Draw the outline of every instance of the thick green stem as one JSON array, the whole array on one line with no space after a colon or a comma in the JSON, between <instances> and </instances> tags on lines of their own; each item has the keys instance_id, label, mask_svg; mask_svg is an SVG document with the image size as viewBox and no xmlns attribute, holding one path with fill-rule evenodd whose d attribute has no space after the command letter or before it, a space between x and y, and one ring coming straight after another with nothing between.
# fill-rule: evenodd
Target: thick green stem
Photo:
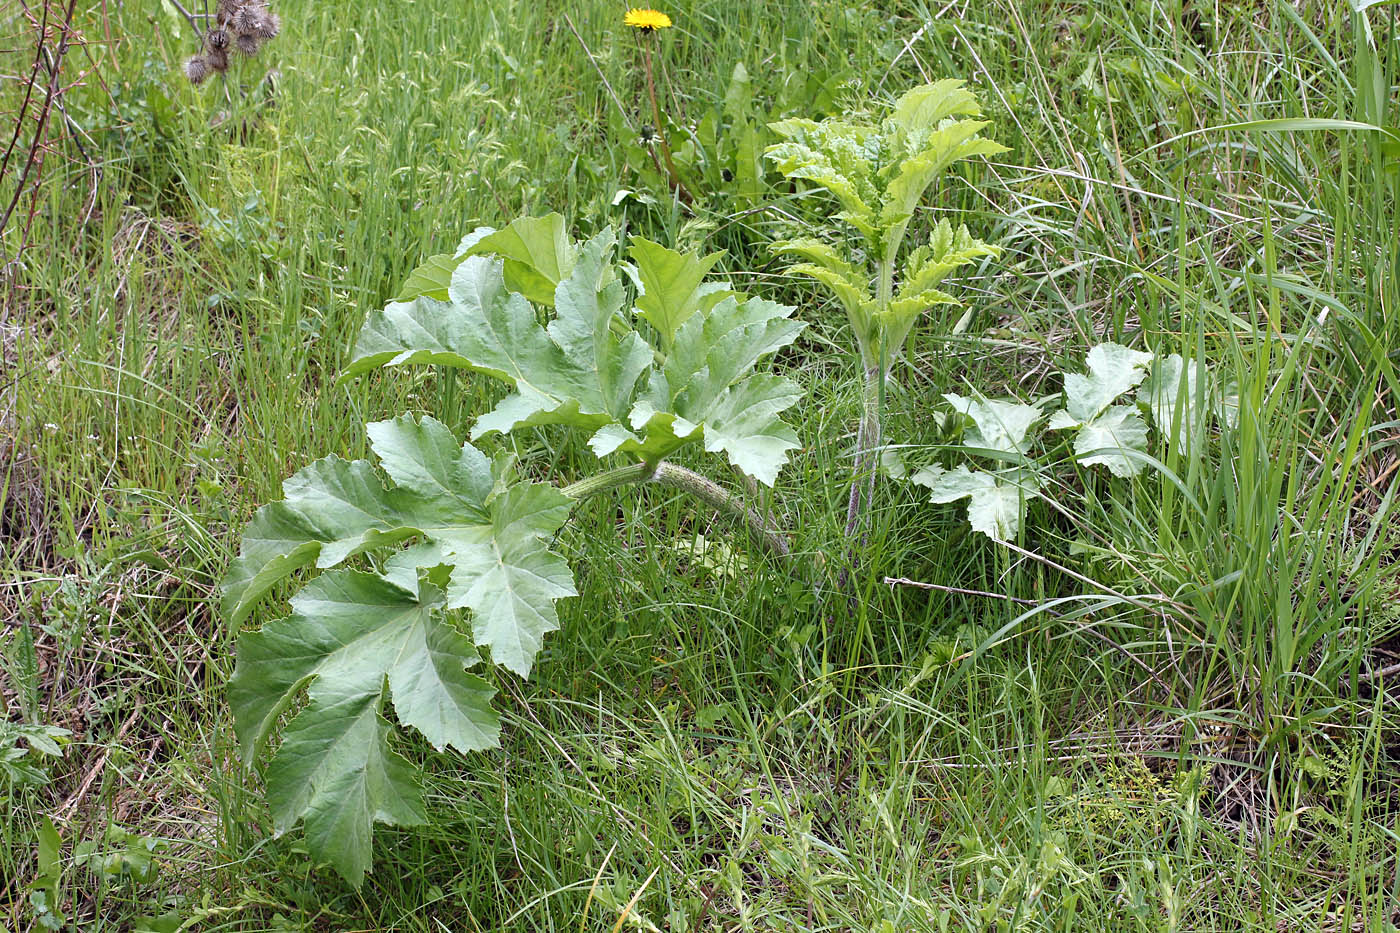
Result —
<instances>
[{"instance_id":1,"label":"thick green stem","mask_svg":"<svg viewBox=\"0 0 1400 933\"><path fill-rule=\"evenodd\" d=\"M693 471L663 461L654 465L643 463L632 464L612 469L584 479L563 488L564 493L575 499L581 499L618 487L635 483L653 483L686 492L700 499L718 510L742 520L756 540L773 556L790 557L790 548L786 539L769 525L761 514L748 506L739 498L707 478Z\"/></svg>"},{"instance_id":2,"label":"thick green stem","mask_svg":"<svg viewBox=\"0 0 1400 933\"><path fill-rule=\"evenodd\" d=\"M611 469L585 478L562 488L563 492L572 498L580 500L605 491L625 485L648 481L656 471L656 466L642 462Z\"/></svg>"},{"instance_id":3,"label":"thick green stem","mask_svg":"<svg viewBox=\"0 0 1400 933\"><path fill-rule=\"evenodd\" d=\"M851 488L849 493L847 522L845 532L848 537L854 536L861 525L861 517L873 498L877 464L875 458L882 442L881 416L884 398L885 380L895 348L889 347L883 317L892 300L894 263L892 254L877 263L875 290L877 324L874 335L875 347L862 347L862 356L865 368L862 396L862 416L857 436Z\"/></svg>"},{"instance_id":4,"label":"thick green stem","mask_svg":"<svg viewBox=\"0 0 1400 933\"><path fill-rule=\"evenodd\" d=\"M866 367L862 396L862 415L857 438L852 480L848 502L848 513L845 532L848 537L854 536L860 527L862 515L873 497L876 469L875 457L882 441L881 402L883 380L881 367Z\"/></svg>"}]
</instances>

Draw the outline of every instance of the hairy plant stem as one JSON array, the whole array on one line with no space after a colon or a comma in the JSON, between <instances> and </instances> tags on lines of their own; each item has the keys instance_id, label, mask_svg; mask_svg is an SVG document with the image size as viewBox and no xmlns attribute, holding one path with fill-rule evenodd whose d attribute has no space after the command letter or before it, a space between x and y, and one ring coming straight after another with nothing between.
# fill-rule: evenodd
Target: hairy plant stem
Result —
<instances>
[{"instance_id":1,"label":"hairy plant stem","mask_svg":"<svg viewBox=\"0 0 1400 933\"><path fill-rule=\"evenodd\" d=\"M681 180L673 161L656 93L652 61L652 49L644 37L644 64L649 94L659 145L661 149L671 186L682 202L688 204L694 200L692 196Z\"/></svg>"},{"instance_id":2,"label":"hairy plant stem","mask_svg":"<svg viewBox=\"0 0 1400 933\"><path fill-rule=\"evenodd\" d=\"M867 367L862 390L862 415L858 430L845 533L848 538L854 537L860 529L861 519L873 496L876 471L875 457L882 440L881 400L883 379L880 367Z\"/></svg>"},{"instance_id":3,"label":"hairy plant stem","mask_svg":"<svg viewBox=\"0 0 1400 933\"><path fill-rule=\"evenodd\" d=\"M848 538L855 536L860 527L863 513L872 503L876 476L876 456L882 442L882 412L886 381L894 348L889 347L882 332L877 332L875 347L863 346L861 355L865 368L862 392L862 418L858 429L845 533ZM894 251L892 247L888 256L877 264L876 289L877 315L882 315L892 300L893 287Z\"/></svg>"},{"instance_id":4,"label":"hairy plant stem","mask_svg":"<svg viewBox=\"0 0 1400 933\"><path fill-rule=\"evenodd\" d=\"M768 524L760 513L746 505L741 499L702 475L682 467L662 461L655 464L637 463L611 469L563 487L562 492L578 500L615 488L636 483L652 483L686 492L700 499L720 511L741 519L759 544L772 555L785 558L790 556L790 548L786 539Z\"/></svg>"}]
</instances>

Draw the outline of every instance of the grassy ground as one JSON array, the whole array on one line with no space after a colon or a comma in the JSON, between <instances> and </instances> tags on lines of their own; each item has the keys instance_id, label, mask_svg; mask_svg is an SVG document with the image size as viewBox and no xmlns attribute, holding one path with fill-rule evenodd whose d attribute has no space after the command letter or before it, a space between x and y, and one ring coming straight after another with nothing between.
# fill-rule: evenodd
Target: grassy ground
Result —
<instances>
[{"instance_id":1,"label":"grassy ground","mask_svg":"<svg viewBox=\"0 0 1400 933\"><path fill-rule=\"evenodd\" d=\"M1379 134L1304 120L1394 124L1397 36L1386 6L1361 17L1344 4L995 1L960 5L683 1L664 43L675 107L696 122L720 102L737 62L750 72L760 115L867 109L928 78L960 75L976 86L1007 154L946 184L928 213L957 212L1007 253L965 286L974 314L958 333L927 325L915 332L890 405L888 434L917 448L941 440L927 413L940 391L1054 392L1060 371L1100 339L1202 356L1239 387L1241 420L1207 455L1168 464L1180 483L1076 477L1059 513L1036 506L1021 553L998 548L902 484L883 483L851 612L820 612L810 593L814 569L840 561L843 487L860 396L839 313L765 251L767 238L812 205L778 186L753 203L721 188L680 211L633 142L647 116L637 47L614 4L532 5L503 1L321 4L284 0L284 32L239 74L247 95L188 86L178 69L194 42L157 4L111 7L102 76L67 98L105 164L97 207L84 225L80 171L51 170L35 238L6 307L0 363L0 690L10 722L60 725L74 738L43 780L0 776L0 927L37 928L36 889L73 925L92 929L1235 930L1391 930L1399 907L1395 703L1378 671L1395 661L1397 524L1390 511L1400 447L1394 154ZM244 520L296 468L323 454L364 455L363 421L414 407L462 423L493 389L400 375L335 384L364 314L389 298L416 264L478 225L558 209L584 234L609 221L664 241L730 250L723 266L747 289L801 305L812 332L782 362L810 392L794 415L805 446L777 487L799 568L773 563L687 504L658 493L592 503L562 537L581 583L530 682L499 676L504 748L463 758L410 749L429 771L431 826L376 834L376 867L359 892L309 861L296 833L273 841L257 778L234 763L224 692L236 638L210 602ZM584 471L588 457L544 432L525 450ZM44 856L47 819L60 837L55 860Z\"/></svg>"}]
</instances>

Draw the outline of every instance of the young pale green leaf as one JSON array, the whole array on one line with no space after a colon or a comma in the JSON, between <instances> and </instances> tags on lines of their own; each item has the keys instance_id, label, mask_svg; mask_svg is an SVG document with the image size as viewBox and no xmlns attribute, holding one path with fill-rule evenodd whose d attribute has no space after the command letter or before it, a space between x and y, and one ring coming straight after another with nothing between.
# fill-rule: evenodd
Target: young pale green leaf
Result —
<instances>
[{"instance_id":1,"label":"young pale green leaf","mask_svg":"<svg viewBox=\"0 0 1400 933\"><path fill-rule=\"evenodd\" d=\"M1130 452L1147 453L1147 426L1133 406L1112 406L1079 428L1074 446L1077 461L1086 465L1105 465L1114 476L1126 477L1138 474L1145 465L1142 459L1132 456Z\"/></svg>"},{"instance_id":2,"label":"young pale green leaf","mask_svg":"<svg viewBox=\"0 0 1400 933\"><path fill-rule=\"evenodd\" d=\"M251 762L280 715L305 687L309 703L288 725L267 772L268 795L279 834L304 818L310 850L356 884L368 865L373 822L405 825L424 821L420 794L413 768L388 747L389 725L380 714L386 680L399 721L420 731L435 747L477 750L497 745L500 720L488 704L495 690L464 668L478 659L471 645L442 614L442 593L425 584L421 597L374 574L339 570L317 577L292 600L292 615L239 638L237 666L228 691L244 759Z\"/></svg>"},{"instance_id":3,"label":"young pale green leaf","mask_svg":"<svg viewBox=\"0 0 1400 933\"><path fill-rule=\"evenodd\" d=\"M908 91L897 100L889 119L892 130L907 135L930 131L937 128L943 121L956 116L981 116L981 108L974 94L965 88L965 81L958 79L944 79L916 87Z\"/></svg>"},{"instance_id":4,"label":"young pale green leaf","mask_svg":"<svg viewBox=\"0 0 1400 933\"><path fill-rule=\"evenodd\" d=\"M978 135L989 123L985 121L962 120L948 123L922 138L920 151L905 158L887 187L881 202L878 224L891 248L896 248L910 219L928 187L955 162L979 156L989 156L1007 151L1006 147Z\"/></svg>"},{"instance_id":5,"label":"young pale green leaf","mask_svg":"<svg viewBox=\"0 0 1400 933\"><path fill-rule=\"evenodd\" d=\"M801 388L788 380L768 374L755 374L752 369L759 360L792 343L805 325L789 319L794 309L761 299L738 301L730 296L708 311L691 316L680 329L663 369L654 372L629 419L632 430L613 425L597 433L590 443L600 456L621 450L653 463L689 441L702 440L706 451L725 453L737 468L771 486L789 451L799 446L794 431L777 417L801 397Z\"/></svg>"},{"instance_id":6,"label":"young pale green leaf","mask_svg":"<svg viewBox=\"0 0 1400 933\"><path fill-rule=\"evenodd\" d=\"M1026 438L1030 428L1044 416L1037 406L1018 403L1013 400L1006 401L970 399L948 392L943 397L956 411L972 421L973 425L964 435L964 446L971 449L998 451L1024 458L1028 448Z\"/></svg>"},{"instance_id":7,"label":"young pale green leaf","mask_svg":"<svg viewBox=\"0 0 1400 933\"><path fill-rule=\"evenodd\" d=\"M1087 423L1105 410L1120 396L1138 385L1147 375L1145 367L1153 360L1152 354L1134 350L1112 343L1104 343L1091 348L1085 360L1090 374L1063 373L1066 407L1063 414L1057 413L1049 426L1053 429L1073 427Z\"/></svg>"},{"instance_id":8,"label":"young pale green leaf","mask_svg":"<svg viewBox=\"0 0 1400 933\"><path fill-rule=\"evenodd\" d=\"M907 273L896 296L897 299L915 296L936 286L957 269L983 258L1001 254L1000 248L973 238L964 224L955 230L948 221L943 220L936 225L928 243L915 249L906 260Z\"/></svg>"},{"instance_id":9,"label":"young pale green leaf","mask_svg":"<svg viewBox=\"0 0 1400 933\"><path fill-rule=\"evenodd\" d=\"M912 295L903 294L888 303L883 313L877 314L877 319L884 329L886 347L901 348L913 326L922 315L934 307L942 305L961 306L961 302L956 298L935 288L929 288Z\"/></svg>"},{"instance_id":10,"label":"young pale green leaf","mask_svg":"<svg viewBox=\"0 0 1400 933\"><path fill-rule=\"evenodd\" d=\"M298 568L312 562L326 568L365 550L420 536L425 541L391 558L388 565L399 582L412 582L418 570L448 567L447 606L471 609L476 644L491 646L494 660L527 677L545 634L559 627L553 601L574 594L571 572L562 557L548 549L548 541L567 519L574 500L548 484L520 483L502 488L483 456L470 445L462 445L455 458L448 451L455 442L447 428L433 419L404 417L370 425L371 443L387 469L401 484L387 490L368 462L327 459L313 464L284 483L289 498L262 508L253 519L225 586L225 604L232 617L243 618L266 589Z\"/></svg>"},{"instance_id":11,"label":"young pale green leaf","mask_svg":"<svg viewBox=\"0 0 1400 933\"><path fill-rule=\"evenodd\" d=\"M789 140L769 147L764 152L788 178L799 178L814 182L835 196L844 209L839 216L872 242L880 242L881 232L878 226L879 194L874 178L881 142L875 127L829 120L820 123L804 119L792 119L770 124L770 129Z\"/></svg>"},{"instance_id":12,"label":"young pale green leaf","mask_svg":"<svg viewBox=\"0 0 1400 933\"><path fill-rule=\"evenodd\" d=\"M722 283L705 283L703 279L724 254L720 252L702 256L692 253L683 254L641 237L632 237L629 253L635 264L639 291L635 304L637 313L655 328L661 337L663 349L670 349L678 329L693 315L705 307L711 307L726 296L735 294Z\"/></svg>"},{"instance_id":13,"label":"young pale green leaf","mask_svg":"<svg viewBox=\"0 0 1400 933\"><path fill-rule=\"evenodd\" d=\"M557 285L570 276L577 258L577 249L568 235L566 220L557 212L540 217L519 217L502 230L490 233L460 252L467 256L496 255L504 260L504 280L510 290L521 294L536 304L553 307Z\"/></svg>"},{"instance_id":14,"label":"young pale green leaf","mask_svg":"<svg viewBox=\"0 0 1400 933\"><path fill-rule=\"evenodd\" d=\"M996 541L1012 541L1019 532L1027 498L1039 495L1039 483L1033 473L1021 470L1006 471L999 473L972 471L961 465L950 471L937 466L923 468L910 477L911 481L930 489L930 501L937 504L947 504L969 497L968 518L972 528Z\"/></svg>"},{"instance_id":15,"label":"young pale green leaf","mask_svg":"<svg viewBox=\"0 0 1400 933\"><path fill-rule=\"evenodd\" d=\"M800 239L780 242L771 247L776 255L796 255L812 260L791 266L789 272L808 276L824 284L842 304L854 329L863 337L871 332L875 305L870 293L867 276L830 245L814 239Z\"/></svg>"},{"instance_id":16,"label":"young pale green leaf","mask_svg":"<svg viewBox=\"0 0 1400 933\"><path fill-rule=\"evenodd\" d=\"M859 272L829 248L815 241L797 240L779 249L811 260L793 269L823 282L840 298L850 318L864 365L889 369L918 317L934 305L959 303L952 296L936 288L937 283L960 266L997 251L944 221L935 230L933 242L913 254L898 294L889 294L903 236L927 188L956 161L1003 152L1005 148L979 135L988 124L971 118L981 113L975 98L958 80L944 80L906 92L879 127L837 121L786 120L771 126L786 141L770 147L766 153L788 177L811 180L832 192L845 209L836 217L849 223L866 239L865 252L875 267L874 274ZM866 283L880 283L873 297Z\"/></svg>"},{"instance_id":17,"label":"young pale green leaf","mask_svg":"<svg viewBox=\"0 0 1400 933\"><path fill-rule=\"evenodd\" d=\"M1160 435L1173 447L1200 450L1204 440L1204 413L1209 410L1213 392L1210 374L1204 362L1184 359L1177 353L1154 360L1147 377L1138 390L1137 401L1147 408Z\"/></svg>"},{"instance_id":18,"label":"young pale green leaf","mask_svg":"<svg viewBox=\"0 0 1400 933\"><path fill-rule=\"evenodd\" d=\"M936 287L941 281L958 268L985 256L999 254L999 249L972 238L964 225L955 231L945 219L935 226L929 243L914 250L907 259L908 272L898 291L882 316L888 346L901 347L919 316L936 305L961 305L960 301Z\"/></svg>"},{"instance_id":19,"label":"young pale green leaf","mask_svg":"<svg viewBox=\"0 0 1400 933\"><path fill-rule=\"evenodd\" d=\"M870 299L868 276L842 255L835 247L816 239L805 238L777 242L770 248L775 255L793 255L805 258L813 264L829 271L839 280L846 283L858 303L862 303Z\"/></svg>"}]
</instances>

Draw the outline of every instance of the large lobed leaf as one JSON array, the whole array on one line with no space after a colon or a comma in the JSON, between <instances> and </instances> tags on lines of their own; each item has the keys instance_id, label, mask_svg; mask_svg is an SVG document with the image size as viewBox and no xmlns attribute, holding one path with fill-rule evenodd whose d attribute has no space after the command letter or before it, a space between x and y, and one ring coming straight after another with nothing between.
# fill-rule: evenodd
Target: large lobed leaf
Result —
<instances>
[{"instance_id":1,"label":"large lobed leaf","mask_svg":"<svg viewBox=\"0 0 1400 933\"><path fill-rule=\"evenodd\" d=\"M554 294L558 314L547 327L540 325L534 308L522 295L507 289L501 261L481 256L468 257L454 272L447 303L424 297L409 303L393 303L369 316L362 330L347 376L382 366L431 363L472 369L509 383L515 391L475 423L473 437L539 424L560 423L593 430L626 416L638 378L648 369L654 352L635 331L619 333L613 324L622 305L623 285L615 276L604 284L605 267L614 241L609 230L585 244L568 278L559 283Z\"/></svg>"},{"instance_id":2,"label":"large lobed leaf","mask_svg":"<svg viewBox=\"0 0 1400 933\"><path fill-rule=\"evenodd\" d=\"M804 325L789 320L793 308L742 296L703 277L718 258L682 254L637 237L632 244L633 276L639 287L635 314L649 323L661 347L650 344L623 313L623 285L612 267L613 234L606 230L575 251L569 273L554 289L555 317L542 327L531 304L509 288L500 263L484 257L468 257L454 270L447 302L424 296L409 302L394 302L366 320L347 376L382 366L428 363L468 368L502 380L515 390L473 426L472 438L532 425L560 423L587 431L598 456L619 452L653 462L694 441L770 486L798 440L778 416L800 398L800 388L789 380L753 371L760 360L794 341Z\"/></svg>"},{"instance_id":3,"label":"large lobed leaf","mask_svg":"<svg viewBox=\"0 0 1400 933\"><path fill-rule=\"evenodd\" d=\"M475 643L492 647L493 660L527 676L544 634L558 627L553 601L574 594L571 574L563 558L548 549L547 542L566 520L573 500L548 484L523 483L501 486L484 455L466 443L450 458L446 449L455 445L449 430L435 419L404 417L370 425L371 444L396 485L387 489L367 460L348 462L332 456L311 464L284 482L284 500L260 508L246 530L240 555L224 583L224 609L233 620L242 620L267 589L306 563L328 568L364 551L418 537L423 540L390 562L390 569L416 571L398 579L410 585L418 570L447 566L446 607L471 609Z\"/></svg>"},{"instance_id":4,"label":"large lobed leaf","mask_svg":"<svg viewBox=\"0 0 1400 933\"><path fill-rule=\"evenodd\" d=\"M284 833L304 818L310 851L329 860L344 877L356 883L367 868L373 822L409 825L425 821L415 769L389 747L390 726L381 713L386 679L400 721L421 731L438 749L450 745L464 751L492 747L498 743L499 720L488 703L495 690L464 668L478 659L470 644L443 615L439 592L425 584L421 597L372 574L338 569L314 579L292 601L293 615L239 638L238 663L228 691L244 758L251 761L279 716L306 687L309 703L288 725L267 772L268 797L277 833Z\"/></svg>"},{"instance_id":5,"label":"large lobed leaf","mask_svg":"<svg viewBox=\"0 0 1400 933\"><path fill-rule=\"evenodd\" d=\"M400 724L418 730L434 747L473 750L495 746L500 724L489 704L494 689L465 669L479 660L474 645L489 646L493 660L527 676L546 634L558 627L554 601L574 593L571 571L548 543L566 519L574 501L551 485L510 481L508 461L493 464L471 444L459 444L443 424L406 416L368 426L372 446L392 484L387 486L370 463L329 458L313 463L284 482L285 498L256 512L224 588L225 610L240 620L267 589L306 563L330 568L355 555L413 538L417 542L382 561L380 574L340 568L318 576L291 599L292 615L239 638L237 667L229 688L237 735L245 761L254 761L280 717L305 689L307 705L291 720L267 771L268 797L279 834L303 819L311 851L356 883L367 869L373 822L421 823L424 812L414 770L389 747L390 725L381 712L387 696ZM470 637L457 628L458 609L469 609Z\"/></svg>"}]
</instances>

